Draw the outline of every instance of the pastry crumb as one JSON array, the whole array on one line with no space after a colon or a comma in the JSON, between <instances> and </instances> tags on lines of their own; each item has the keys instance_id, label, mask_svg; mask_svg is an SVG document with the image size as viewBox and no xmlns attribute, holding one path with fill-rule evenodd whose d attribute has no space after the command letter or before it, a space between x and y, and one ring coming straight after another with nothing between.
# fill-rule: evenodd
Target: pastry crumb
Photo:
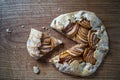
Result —
<instances>
[{"instance_id":1,"label":"pastry crumb","mask_svg":"<svg viewBox=\"0 0 120 80\"><path fill-rule=\"evenodd\" d=\"M60 11L62 9L59 8L56 10Z\"/></svg>"},{"instance_id":2,"label":"pastry crumb","mask_svg":"<svg viewBox=\"0 0 120 80\"><path fill-rule=\"evenodd\" d=\"M42 27L42 29L45 29L45 27Z\"/></svg>"},{"instance_id":3,"label":"pastry crumb","mask_svg":"<svg viewBox=\"0 0 120 80\"><path fill-rule=\"evenodd\" d=\"M48 28L43 26L42 29L47 30L48 30Z\"/></svg>"},{"instance_id":4,"label":"pastry crumb","mask_svg":"<svg viewBox=\"0 0 120 80\"><path fill-rule=\"evenodd\" d=\"M6 30L7 33L11 33L12 32L8 27Z\"/></svg>"},{"instance_id":5,"label":"pastry crumb","mask_svg":"<svg viewBox=\"0 0 120 80\"><path fill-rule=\"evenodd\" d=\"M33 70L35 74L39 74L40 72L40 70L38 66L33 66Z\"/></svg>"},{"instance_id":6,"label":"pastry crumb","mask_svg":"<svg viewBox=\"0 0 120 80\"><path fill-rule=\"evenodd\" d=\"M20 26L23 28L25 28L25 26L23 25Z\"/></svg>"}]
</instances>

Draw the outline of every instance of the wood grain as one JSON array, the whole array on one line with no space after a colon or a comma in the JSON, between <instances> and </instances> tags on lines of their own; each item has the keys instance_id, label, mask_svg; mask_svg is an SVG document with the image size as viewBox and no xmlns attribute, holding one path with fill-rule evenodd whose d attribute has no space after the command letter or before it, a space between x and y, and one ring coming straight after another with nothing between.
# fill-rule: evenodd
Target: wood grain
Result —
<instances>
[{"instance_id":1,"label":"wood grain","mask_svg":"<svg viewBox=\"0 0 120 80\"><path fill-rule=\"evenodd\" d=\"M120 9L119 11L120 5L120 0L0 0L0 79L6 79L4 80L11 79L30 79L51 80L80 80L78 79L85 80L119 80L120 76L119 77L120 71ZM108 54L105 58L103 62L96 72L96 73L88 77L76 77L64 74L59 72L49 63L45 61L36 61L32 59L31 58L28 54L26 47L26 43L31 27L44 31L42 29L43 26L46 27L51 30L50 34L62 40L66 44L59 49L57 49L50 53L51 54L57 54L69 48L75 44L74 42L66 38L62 35L55 31L49 28L50 22L51 24L52 19L61 14L74 11L78 11L79 10L87 10L95 12L102 20L106 27L110 40L110 50ZM34 74L32 68L34 65L38 65L41 69L41 73L38 75ZM6 29L8 29L12 30L12 33L8 33L7 34ZM51 56L48 56L47 59L48 60ZM24 25L25 26L24 28L20 27Z\"/></svg>"}]
</instances>

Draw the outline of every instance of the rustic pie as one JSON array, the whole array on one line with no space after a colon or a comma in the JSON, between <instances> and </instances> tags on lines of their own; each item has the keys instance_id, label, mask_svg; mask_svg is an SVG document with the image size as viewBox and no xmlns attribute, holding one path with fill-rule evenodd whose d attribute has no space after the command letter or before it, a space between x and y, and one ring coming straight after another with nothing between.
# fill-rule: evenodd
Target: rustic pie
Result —
<instances>
[{"instance_id":1,"label":"rustic pie","mask_svg":"<svg viewBox=\"0 0 120 80\"><path fill-rule=\"evenodd\" d=\"M70 39L78 43L69 49L61 53L50 59L50 62L54 64L57 69L62 72L65 73L78 76L86 76L90 75L95 72L98 67L101 63L104 57L107 53L109 49L108 40L108 36L105 27L101 21L95 14L95 13L88 11L82 10L80 11L63 14L55 18L52 22L50 26L54 29L58 31L62 34L63 34Z\"/></svg>"}]
</instances>

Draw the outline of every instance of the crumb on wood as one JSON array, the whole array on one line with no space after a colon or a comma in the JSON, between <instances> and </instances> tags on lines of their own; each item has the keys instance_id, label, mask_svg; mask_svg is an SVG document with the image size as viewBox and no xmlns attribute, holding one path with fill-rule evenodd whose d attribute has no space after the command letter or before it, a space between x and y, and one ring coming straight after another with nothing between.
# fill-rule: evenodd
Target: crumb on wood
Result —
<instances>
[{"instance_id":1,"label":"crumb on wood","mask_svg":"<svg viewBox=\"0 0 120 80\"><path fill-rule=\"evenodd\" d=\"M23 28L26 26L22 25L20 26Z\"/></svg>"},{"instance_id":2,"label":"crumb on wood","mask_svg":"<svg viewBox=\"0 0 120 80\"><path fill-rule=\"evenodd\" d=\"M12 32L8 27L6 30L7 33L11 33Z\"/></svg>"},{"instance_id":3,"label":"crumb on wood","mask_svg":"<svg viewBox=\"0 0 120 80\"><path fill-rule=\"evenodd\" d=\"M43 28L41 29L48 30L48 28L46 27L41 27Z\"/></svg>"},{"instance_id":4,"label":"crumb on wood","mask_svg":"<svg viewBox=\"0 0 120 80\"><path fill-rule=\"evenodd\" d=\"M33 71L35 74L39 74L40 72L40 70L38 66L33 66Z\"/></svg>"},{"instance_id":5,"label":"crumb on wood","mask_svg":"<svg viewBox=\"0 0 120 80\"><path fill-rule=\"evenodd\" d=\"M59 11L62 9L58 8L56 9Z\"/></svg>"},{"instance_id":6,"label":"crumb on wood","mask_svg":"<svg viewBox=\"0 0 120 80\"><path fill-rule=\"evenodd\" d=\"M45 27L42 27L42 29L45 29Z\"/></svg>"}]
</instances>

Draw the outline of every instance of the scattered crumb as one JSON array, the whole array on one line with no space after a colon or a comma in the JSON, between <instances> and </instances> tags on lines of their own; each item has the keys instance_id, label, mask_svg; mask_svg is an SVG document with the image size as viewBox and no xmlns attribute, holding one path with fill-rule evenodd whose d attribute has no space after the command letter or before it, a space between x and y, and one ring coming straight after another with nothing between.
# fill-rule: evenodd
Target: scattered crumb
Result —
<instances>
[{"instance_id":1,"label":"scattered crumb","mask_svg":"<svg viewBox=\"0 0 120 80\"><path fill-rule=\"evenodd\" d=\"M48 30L48 28L45 29Z\"/></svg>"},{"instance_id":2,"label":"scattered crumb","mask_svg":"<svg viewBox=\"0 0 120 80\"><path fill-rule=\"evenodd\" d=\"M45 29L45 27L42 27L42 29Z\"/></svg>"},{"instance_id":3,"label":"scattered crumb","mask_svg":"<svg viewBox=\"0 0 120 80\"><path fill-rule=\"evenodd\" d=\"M6 30L7 33L11 33L12 32L8 27Z\"/></svg>"},{"instance_id":4,"label":"scattered crumb","mask_svg":"<svg viewBox=\"0 0 120 80\"><path fill-rule=\"evenodd\" d=\"M48 28L46 27L41 27L43 28L41 29L48 30Z\"/></svg>"},{"instance_id":5,"label":"scattered crumb","mask_svg":"<svg viewBox=\"0 0 120 80\"><path fill-rule=\"evenodd\" d=\"M22 25L20 26L23 28L26 26Z\"/></svg>"},{"instance_id":6,"label":"scattered crumb","mask_svg":"<svg viewBox=\"0 0 120 80\"><path fill-rule=\"evenodd\" d=\"M35 74L39 74L40 72L40 70L38 66L33 66L33 70Z\"/></svg>"},{"instance_id":7,"label":"scattered crumb","mask_svg":"<svg viewBox=\"0 0 120 80\"><path fill-rule=\"evenodd\" d=\"M59 8L56 10L60 11L62 9Z\"/></svg>"}]
</instances>

